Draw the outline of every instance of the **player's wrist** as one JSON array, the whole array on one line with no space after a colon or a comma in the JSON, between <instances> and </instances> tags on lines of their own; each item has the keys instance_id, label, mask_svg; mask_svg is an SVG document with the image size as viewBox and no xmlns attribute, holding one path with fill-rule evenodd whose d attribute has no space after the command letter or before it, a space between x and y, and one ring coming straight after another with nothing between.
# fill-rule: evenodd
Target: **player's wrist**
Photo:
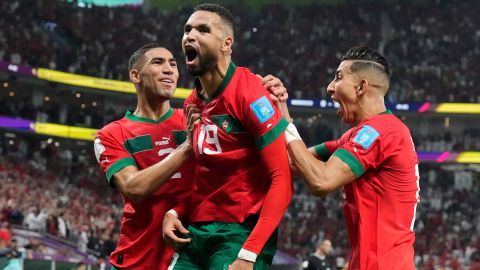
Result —
<instances>
[{"instance_id":1,"label":"player's wrist","mask_svg":"<svg viewBox=\"0 0 480 270\"><path fill-rule=\"evenodd\" d=\"M290 142L297 140L302 140L294 124L290 122L284 132L287 146Z\"/></svg>"},{"instance_id":2,"label":"player's wrist","mask_svg":"<svg viewBox=\"0 0 480 270\"><path fill-rule=\"evenodd\" d=\"M238 258L242 260L254 263L256 261L257 255L257 254L251 251L247 250L243 248L239 251L238 256Z\"/></svg>"}]
</instances>

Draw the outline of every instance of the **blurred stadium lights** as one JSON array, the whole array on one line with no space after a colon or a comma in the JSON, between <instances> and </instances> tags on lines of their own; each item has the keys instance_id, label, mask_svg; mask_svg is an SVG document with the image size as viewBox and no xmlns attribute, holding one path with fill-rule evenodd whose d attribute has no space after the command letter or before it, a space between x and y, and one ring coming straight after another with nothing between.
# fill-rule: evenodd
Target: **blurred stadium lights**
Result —
<instances>
[{"instance_id":1,"label":"blurred stadium lights","mask_svg":"<svg viewBox=\"0 0 480 270\"><path fill-rule=\"evenodd\" d=\"M91 8L93 4L94 5L99 6L105 6L112 7L129 5L132 6L138 6L142 5L144 1L142 0L76 0L78 7L85 8ZM75 2L72 0L67 0L67 2Z\"/></svg>"}]
</instances>

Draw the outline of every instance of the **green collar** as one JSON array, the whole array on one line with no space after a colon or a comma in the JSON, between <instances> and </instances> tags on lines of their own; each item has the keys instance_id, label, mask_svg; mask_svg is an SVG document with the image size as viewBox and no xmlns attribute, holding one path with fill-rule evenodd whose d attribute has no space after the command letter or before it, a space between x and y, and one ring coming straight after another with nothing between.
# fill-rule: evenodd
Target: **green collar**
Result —
<instances>
[{"instance_id":1,"label":"green collar","mask_svg":"<svg viewBox=\"0 0 480 270\"><path fill-rule=\"evenodd\" d=\"M158 124L162 122L167 119L173 115L173 110L171 107L159 120L155 120L148 118L138 116L134 115L132 110L128 110L125 115L125 119L126 118L132 121L139 122L149 123Z\"/></svg>"},{"instance_id":2,"label":"green collar","mask_svg":"<svg viewBox=\"0 0 480 270\"><path fill-rule=\"evenodd\" d=\"M217 97L224 91L226 87L230 82L236 70L237 66L232 62L230 62L230 63L225 76L223 80L214 93L211 97L206 98L199 92L202 90L202 86L200 81L198 77L194 80L195 87L197 95L197 97L204 101L206 103L208 103L213 99Z\"/></svg>"},{"instance_id":3,"label":"green collar","mask_svg":"<svg viewBox=\"0 0 480 270\"><path fill-rule=\"evenodd\" d=\"M379 114L393 114L391 110L389 109L387 109L387 110Z\"/></svg>"}]
</instances>

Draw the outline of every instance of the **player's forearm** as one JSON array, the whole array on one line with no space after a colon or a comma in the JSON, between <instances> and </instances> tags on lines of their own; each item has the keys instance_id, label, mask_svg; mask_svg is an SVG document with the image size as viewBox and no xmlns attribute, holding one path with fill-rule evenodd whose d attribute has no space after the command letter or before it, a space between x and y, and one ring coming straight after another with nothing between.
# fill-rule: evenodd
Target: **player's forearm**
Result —
<instances>
[{"instance_id":1,"label":"player's forearm","mask_svg":"<svg viewBox=\"0 0 480 270\"><path fill-rule=\"evenodd\" d=\"M285 149L285 141L283 135L269 145L260 151L261 158L265 165L271 181L270 188L266 195L259 219L255 227L243 246L243 249L250 251L258 255L261 251L266 243L277 227L281 220L287 207L291 200L293 191L287 156Z\"/></svg>"},{"instance_id":2,"label":"player's forearm","mask_svg":"<svg viewBox=\"0 0 480 270\"><path fill-rule=\"evenodd\" d=\"M333 191L329 184L326 171L326 164L321 161L316 159L306 147L303 141L299 140L296 140L289 143L287 147L292 163L296 167L298 172L308 186L312 194L316 196L323 196Z\"/></svg>"},{"instance_id":3,"label":"player's forearm","mask_svg":"<svg viewBox=\"0 0 480 270\"><path fill-rule=\"evenodd\" d=\"M140 171L133 173L128 179L124 194L134 202L138 202L154 192L159 187L167 181L177 172L184 162L190 158L192 154L191 146L189 142L185 142L176 149L160 162Z\"/></svg>"}]
</instances>

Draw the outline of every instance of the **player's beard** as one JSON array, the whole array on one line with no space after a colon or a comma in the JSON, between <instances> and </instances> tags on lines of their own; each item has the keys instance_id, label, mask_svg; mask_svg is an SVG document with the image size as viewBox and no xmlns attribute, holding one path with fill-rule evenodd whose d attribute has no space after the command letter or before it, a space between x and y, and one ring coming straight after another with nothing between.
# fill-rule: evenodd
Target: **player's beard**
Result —
<instances>
[{"instance_id":1,"label":"player's beard","mask_svg":"<svg viewBox=\"0 0 480 270\"><path fill-rule=\"evenodd\" d=\"M209 53L205 55L200 55L200 53L197 57L199 58L199 63L197 66L187 65L187 69L190 75L195 76L200 76L202 75L211 69L215 66L218 60L218 59L214 54L210 53Z\"/></svg>"}]
</instances>

